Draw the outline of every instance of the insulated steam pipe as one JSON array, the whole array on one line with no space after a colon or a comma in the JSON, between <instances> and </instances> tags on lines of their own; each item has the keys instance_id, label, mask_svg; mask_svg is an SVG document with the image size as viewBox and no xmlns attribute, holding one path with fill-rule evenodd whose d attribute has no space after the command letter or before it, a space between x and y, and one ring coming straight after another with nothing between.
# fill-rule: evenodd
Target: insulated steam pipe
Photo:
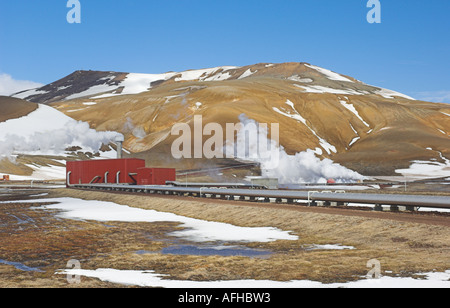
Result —
<instances>
[{"instance_id":1,"label":"insulated steam pipe","mask_svg":"<svg viewBox=\"0 0 450 308\"><path fill-rule=\"evenodd\" d=\"M70 180L70 176L72 172L73 171L69 171L68 173L67 171L66 181L66 185L67 187L71 187Z\"/></svg>"},{"instance_id":2,"label":"insulated steam pipe","mask_svg":"<svg viewBox=\"0 0 450 308\"><path fill-rule=\"evenodd\" d=\"M304 191L284 190L266 190L244 189L232 189L185 187L141 185L128 186L107 184L100 184L80 185L76 184L71 187L86 189L94 189L107 190L111 188L124 189L128 191L144 191L148 190L170 192L176 192L203 195L205 194L218 195L224 195L248 197L279 198L310 201L349 202L371 204L394 205L402 205L422 207L441 208L450 208L450 198L446 196L412 195L379 194L349 193L311 192Z\"/></svg>"}]
</instances>

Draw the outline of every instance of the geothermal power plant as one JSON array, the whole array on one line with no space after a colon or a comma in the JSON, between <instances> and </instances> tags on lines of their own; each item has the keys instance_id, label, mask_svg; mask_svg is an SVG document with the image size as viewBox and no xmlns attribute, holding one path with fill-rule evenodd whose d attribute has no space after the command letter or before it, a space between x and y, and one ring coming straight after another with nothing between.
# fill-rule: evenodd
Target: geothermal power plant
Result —
<instances>
[{"instance_id":1,"label":"geothermal power plant","mask_svg":"<svg viewBox=\"0 0 450 308\"><path fill-rule=\"evenodd\" d=\"M332 190L336 183L328 182L321 191L311 189L309 190L273 189L273 179L259 178L258 184L254 183L249 184L239 183L198 183L176 182L176 168L145 168L146 160L130 158L96 160L67 162L67 175L66 184L68 188L128 193L173 195L186 197L215 198L230 200L256 202L272 202L294 204L309 206L345 206L351 203L366 204L373 205L375 210L408 211L417 211L420 207L437 208L450 208L450 199L446 196L390 194L347 193L341 189ZM121 157L120 150L117 157Z\"/></svg>"}]
</instances>

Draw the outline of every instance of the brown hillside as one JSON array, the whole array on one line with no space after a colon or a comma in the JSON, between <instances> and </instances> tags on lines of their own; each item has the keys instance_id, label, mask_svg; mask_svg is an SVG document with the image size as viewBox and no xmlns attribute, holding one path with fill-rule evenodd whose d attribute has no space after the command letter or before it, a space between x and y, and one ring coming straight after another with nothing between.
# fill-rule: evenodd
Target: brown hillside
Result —
<instances>
[{"instance_id":1,"label":"brown hillside","mask_svg":"<svg viewBox=\"0 0 450 308\"><path fill-rule=\"evenodd\" d=\"M8 120L22 117L30 113L38 108L37 104L26 101L20 99L4 96L0 96L0 122L4 122Z\"/></svg>"},{"instance_id":2,"label":"brown hillside","mask_svg":"<svg viewBox=\"0 0 450 308\"><path fill-rule=\"evenodd\" d=\"M305 63L290 63L272 64L262 63L243 67L229 67L150 75L148 84L139 84L139 91L134 92L127 81L132 74L108 72L79 71L38 90L41 94L30 96L30 100L50 104L74 119L88 122L94 129L119 131L125 135L125 147L135 156L143 157L151 161L191 168L207 163L193 160L173 161L170 151L171 144L177 137L170 134L172 127L177 123L188 123L192 128L194 115L203 115L203 125L213 122L221 124L224 129L226 123L237 123L241 114L260 123L278 123L280 127L280 143L290 155L312 148L320 158L329 158L365 175L393 175L396 169L406 168L415 160L443 162L450 156L450 105L417 101L400 93L368 85L353 78ZM66 97L78 97L70 100ZM103 98L96 98L101 93Z\"/></svg>"}]
</instances>

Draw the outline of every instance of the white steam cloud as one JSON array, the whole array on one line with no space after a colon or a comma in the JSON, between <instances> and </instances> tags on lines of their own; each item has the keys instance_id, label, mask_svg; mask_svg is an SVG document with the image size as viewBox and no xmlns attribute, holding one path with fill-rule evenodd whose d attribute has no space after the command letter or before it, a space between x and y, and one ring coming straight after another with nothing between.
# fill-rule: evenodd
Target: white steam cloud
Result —
<instances>
[{"instance_id":1,"label":"white steam cloud","mask_svg":"<svg viewBox=\"0 0 450 308\"><path fill-rule=\"evenodd\" d=\"M90 128L88 123L80 121L76 121L60 112L46 105L39 105L39 108L26 116L0 123L0 158L7 158L12 159L15 154L54 155L64 155L67 148L71 146L77 146L81 147L83 152L98 152L102 144L107 144L115 140L119 133L110 131L100 132Z\"/></svg>"},{"instance_id":2,"label":"white steam cloud","mask_svg":"<svg viewBox=\"0 0 450 308\"><path fill-rule=\"evenodd\" d=\"M0 95L3 95L8 96L15 93L25 90L37 88L43 86L43 84L31 81L23 80L17 80L13 79L11 75L5 74L0 74Z\"/></svg>"},{"instance_id":3,"label":"white steam cloud","mask_svg":"<svg viewBox=\"0 0 450 308\"><path fill-rule=\"evenodd\" d=\"M123 129L125 133L130 133L135 137L139 139L142 139L146 137L146 133L144 129L141 127L136 127L133 123L132 119L129 117L127 117L127 121L125 122L124 127Z\"/></svg>"},{"instance_id":4,"label":"white steam cloud","mask_svg":"<svg viewBox=\"0 0 450 308\"><path fill-rule=\"evenodd\" d=\"M326 183L327 180L332 178L337 182L353 182L364 179L362 175L338 164L329 159L321 159L316 156L314 151L308 150L291 155L287 154L285 150L282 146L278 146L273 140L269 139L267 130L263 128L255 121L241 115L240 120L243 126L237 135L235 148L242 150L236 152L238 158L245 159L257 162L261 164L262 176L269 177L278 178L280 184L320 183ZM226 152L235 151L235 149L225 148ZM258 136L254 139L250 136Z\"/></svg>"}]
</instances>

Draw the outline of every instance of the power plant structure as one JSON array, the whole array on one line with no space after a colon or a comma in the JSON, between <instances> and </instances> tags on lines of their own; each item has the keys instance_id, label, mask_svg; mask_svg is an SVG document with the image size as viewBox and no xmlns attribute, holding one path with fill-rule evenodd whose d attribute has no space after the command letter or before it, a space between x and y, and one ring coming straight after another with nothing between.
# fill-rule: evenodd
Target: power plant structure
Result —
<instances>
[{"instance_id":1,"label":"power plant structure","mask_svg":"<svg viewBox=\"0 0 450 308\"><path fill-rule=\"evenodd\" d=\"M96 184L100 183L107 184L149 185L165 185L167 181L176 181L176 170L172 168L146 168L144 159L125 158L120 159L109 159L99 160L77 161L67 162L66 168L67 172L67 185L80 184Z\"/></svg>"},{"instance_id":2,"label":"power plant structure","mask_svg":"<svg viewBox=\"0 0 450 308\"><path fill-rule=\"evenodd\" d=\"M384 210L382 205L388 205L390 210L399 210L416 211L419 207L440 208L450 209L450 199L446 196L378 194L350 193L340 190L333 191L329 190L335 182L328 181L326 191L307 191L284 189L278 189L278 179L253 179L251 183L190 183L177 180L176 168L158 168L146 167L146 160L133 158L122 158L122 147L123 137L116 139L117 145L117 159L97 159L85 161L69 161L66 165L66 184L67 188L146 194L158 194L196 197L259 202L272 202L294 204L303 204L309 206L344 206L350 203L373 204L375 210Z\"/></svg>"},{"instance_id":3,"label":"power plant structure","mask_svg":"<svg viewBox=\"0 0 450 308\"><path fill-rule=\"evenodd\" d=\"M123 134L115 138L117 149L117 159L105 159L81 161L70 161L66 163L67 186L75 184L96 184L101 183L105 184L150 185L165 185L167 181L176 181L176 170L173 168L147 168L145 160L133 158L122 158L122 144L124 140Z\"/></svg>"}]
</instances>

